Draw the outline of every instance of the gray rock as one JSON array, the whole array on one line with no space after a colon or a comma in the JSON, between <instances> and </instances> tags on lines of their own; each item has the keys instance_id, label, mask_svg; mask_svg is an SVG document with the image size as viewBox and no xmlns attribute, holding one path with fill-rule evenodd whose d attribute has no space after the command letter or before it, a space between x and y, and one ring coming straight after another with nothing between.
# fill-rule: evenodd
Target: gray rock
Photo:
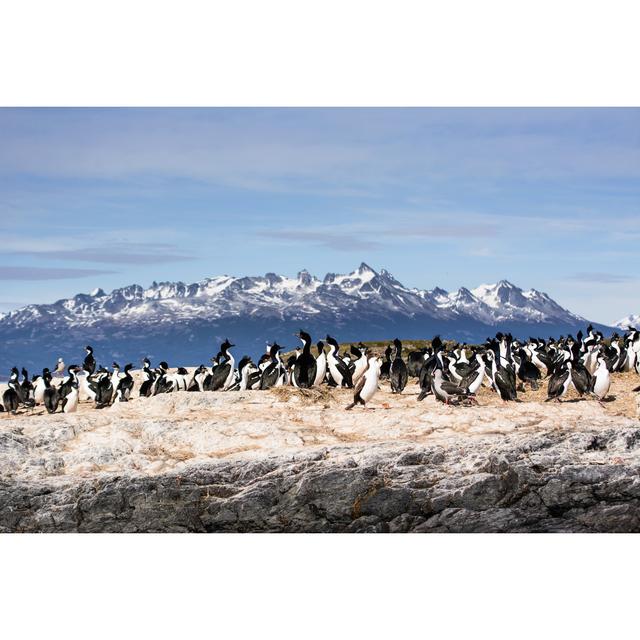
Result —
<instances>
[{"instance_id":1,"label":"gray rock","mask_svg":"<svg viewBox=\"0 0 640 640\"><path fill-rule=\"evenodd\" d=\"M502 439L478 439L474 446L360 444L349 447L332 446L265 458L211 462L156 476L117 474L83 478L58 474L65 468L62 458L52 457L42 461L46 474L36 481L16 480L5 474L0 482L0 531L53 532L73 531L82 532L451 532L621 532L640 531L640 463L639 430L626 428L601 430L579 434L558 432L509 435ZM25 447L19 434L5 435L4 447L14 450Z\"/></svg>"}]
</instances>

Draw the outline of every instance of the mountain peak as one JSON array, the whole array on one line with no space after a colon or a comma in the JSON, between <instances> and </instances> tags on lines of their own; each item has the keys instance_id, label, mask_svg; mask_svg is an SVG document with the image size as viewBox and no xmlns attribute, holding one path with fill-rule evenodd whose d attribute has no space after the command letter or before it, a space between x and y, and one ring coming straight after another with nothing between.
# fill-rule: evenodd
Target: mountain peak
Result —
<instances>
[{"instance_id":1,"label":"mountain peak","mask_svg":"<svg viewBox=\"0 0 640 640\"><path fill-rule=\"evenodd\" d=\"M356 273L363 275L364 274L370 274L377 275L377 274L374 269L373 269L368 265L366 263L362 262L356 271Z\"/></svg>"},{"instance_id":2,"label":"mountain peak","mask_svg":"<svg viewBox=\"0 0 640 640\"><path fill-rule=\"evenodd\" d=\"M301 284L307 286L313 283L314 277L310 274L308 270L304 269L297 273L297 278Z\"/></svg>"},{"instance_id":3,"label":"mountain peak","mask_svg":"<svg viewBox=\"0 0 640 640\"><path fill-rule=\"evenodd\" d=\"M457 292L457 296L461 299L468 300L470 301L475 299L473 295L469 289L465 287L460 287Z\"/></svg>"}]
</instances>

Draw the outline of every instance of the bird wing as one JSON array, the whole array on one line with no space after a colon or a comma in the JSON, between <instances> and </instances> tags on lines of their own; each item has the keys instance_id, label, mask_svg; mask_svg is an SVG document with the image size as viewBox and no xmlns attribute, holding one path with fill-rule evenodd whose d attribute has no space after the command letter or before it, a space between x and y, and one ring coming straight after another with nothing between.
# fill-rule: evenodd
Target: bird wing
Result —
<instances>
[{"instance_id":1,"label":"bird wing","mask_svg":"<svg viewBox=\"0 0 640 640\"><path fill-rule=\"evenodd\" d=\"M366 376L364 375L363 374L356 385L354 395L354 402L357 402L360 398L360 394L363 388L364 388Z\"/></svg>"},{"instance_id":2,"label":"bird wing","mask_svg":"<svg viewBox=\"0 0 640 640\"><path fill-rule=\"evenodd\" d=\"M294 375L296 382L299 386L307 385L310 386L314 383L316 375L317 367L315 359L311 356L310 356L302 361L299 359L296 367L294 370Z\"/></svg>"},{"instance_id":3,"label":"bird wing","mask_svg":"<svg viewBox=\"0 0 640 640\"><path fill-rule=\"evenodd\" d=\"M471 374L475 370L479 369L479 364L476 362L472 363L456 363L454 366L455 371L462 377L464 378Z\"/></svg>"},{"instance_id":4,"label":"bird wing","mask_svg":"<svg viewBox=\"0 0 640 640\"><path fill-rule=\"evenodd\" d=\"M230 371L230 366L228 363L224 363L215 367L212 373L211 390L215 391L219 389L223 386L229 375Z\"/></svg>"},{"instance_id":5,"label":"bird wing","mask_svg":"<svg viewBox=\"0 0 640 640\"><path fill-rule=\"evenodd\" d=\"M446 380L442 380L440 386L442 390L446 393L450 395L464 395L467 393L466 389L452 382Z\"/></svg>"},{"instance_id":6,"label":"bird wing","mask_svg":"<svg viewBox=\"0 0 640 640\"><path fill-rule=\"evenodd\" d=\"M515 376L513 376L511 371L510 371L502 367L495 373L495 381L500 391L505 393L508 398L515 398L516 393L515 388Z\"/></svg>"},{"instance_id":7,"label":"bird wing","mask_svg":"<svg viewBox=\"0 0 640 640\"><path fill-rule=\"evenodd\" d=\"M266 367L262 373L260 385L261 390L267 389L274 384L277 376L277 363L273 362Z\"/></svg>"},{"instance_id":8,"label":"bird wing","mask_svg":"<svg viewBox=\"0 0 640 640\"><path fill-rule=\"evenodd\" d=\"M346 364L341 360L337 360L336 365L336 369L339 371L343 378L343 385L346 383L347 386L352 386L352 374Z\"/></svg>"},{"instance_id":9,"label":"bird wing","mask_svg":"<svg viewBox=\"0 0 640 640\"><path fill-rule=\"evenodd\" d=\"M569 370L565 370L561 372L552 376L549 381L548 388L548 397L554 397L560 394L569 374Z\"/></svg>"},{"instance_id":10,"label":"bird wing","mask_svg":"<svg viewBox=\"0 0 640 640\"><path fill-rule=\"evenodd\" d=\"M468 389L476 380L479 374L478 368L469 372L461 381L459 386Z\"/></svg>"}]
</instances>

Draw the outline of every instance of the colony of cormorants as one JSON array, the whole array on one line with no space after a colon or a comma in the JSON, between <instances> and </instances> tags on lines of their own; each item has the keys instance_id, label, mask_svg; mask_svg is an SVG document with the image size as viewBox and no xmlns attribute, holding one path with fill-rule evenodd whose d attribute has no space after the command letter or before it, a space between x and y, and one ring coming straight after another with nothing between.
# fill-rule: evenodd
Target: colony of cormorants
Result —
<instances>
[{"instance_id":1,"label":"colony of cormorants","mask_svg":"<svg viewBox=\"0 0 640 640\"><path fill-rule=\"evenodd\" d=\"M262 390L289 385L302 389L324 386L354 389L354 399L347 409L366 404L378 390L380 380L388 380L393 394L403 393L410 377L417 379L420 390L416 400L421 401L429 394L447 404L474 404L477 392L483 384L494 390L504 402L518 401L518 393L529 387L535 391L547 380L547 401L560 401L571 387L581 396L588 395L601 402L608 396L612 374L625 371L640 373L640 332L631 326L623 336L615 334L608 339L589 325L586 334L579 332L576 337L514 339L510 334L498 333L481 345L452 344L448 347L437 335L429 346L403 355L402 343L398 338L387 346L381 358L363 344L353 345L343 353L337 340L328 335L314 347L311 336L302 329L297 335L303 345L284 361L278 343L269 344L257 364L246 355L237 364L231 350L235 345L225 339L210 366L200 365L191 373L182 366L171 372L168 363L163 361L153 368L148 357L143 360L142 377L137 392L141 398L165 393L249 390ZM81 398L93 402L98 409L129 400L136 392L131 362L122 369L115 361L109 369L97 365L91 346L87 346L83 364L67 366L60 357L52 371L47 368L30 378L25 369L12 368L0 411L16 414L19 408L43 405L49 413L74 413Z\"/></svg>"}]
</instances>

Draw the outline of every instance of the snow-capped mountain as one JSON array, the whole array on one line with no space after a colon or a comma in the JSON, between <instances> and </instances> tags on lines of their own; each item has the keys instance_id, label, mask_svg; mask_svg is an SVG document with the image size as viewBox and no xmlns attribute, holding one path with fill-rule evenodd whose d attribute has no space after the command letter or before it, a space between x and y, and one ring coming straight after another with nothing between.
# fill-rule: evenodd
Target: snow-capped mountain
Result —
<instances>
[{"instance_id":1,"label":"snow-capped mountain","mask_svg":"<svg viewBox=\"0 0 640 640\"><path fill-rule=\"evenodd\" d=\"M189 364L206 361L216 350L217 342L228 336L245 352L255 354L261 351L266 340L276 340L289 348L298 342L290 335L302 326L319 339L329 332L344 340L430 337L435 333L468 342L479 341L500 328L518 335L545 335L576 330L588 321L563 308L546 295L535 290L524 291L505 280L471 290L463 288L451 293L439 288L429 290L409 289L384 270L377 272L364 263L350 274L328 274L321 280L304 270L294 279L270 273L256 277L217 276L192 284L165 282L152 284L148 289L134 284L108 293L100 289L49 304L31 305L0 316L0 366L6 368L24 362L42 366L58 356L79 360L85 344L92 343L101 362L109 363L113 359L136 359L148 355Z\"/></svg>"},{"instance_id":2,"label":"snow-capped mountain","mask_svg":"<svg viewBox=\"0 0 640 640\"><path fill-rule=\"evenodd\" d=\"M625 330L630 327L640 327L640 314L633 314L624 318L617 322L614 326L621 329Z\"/></svg>"}]
</instances>

